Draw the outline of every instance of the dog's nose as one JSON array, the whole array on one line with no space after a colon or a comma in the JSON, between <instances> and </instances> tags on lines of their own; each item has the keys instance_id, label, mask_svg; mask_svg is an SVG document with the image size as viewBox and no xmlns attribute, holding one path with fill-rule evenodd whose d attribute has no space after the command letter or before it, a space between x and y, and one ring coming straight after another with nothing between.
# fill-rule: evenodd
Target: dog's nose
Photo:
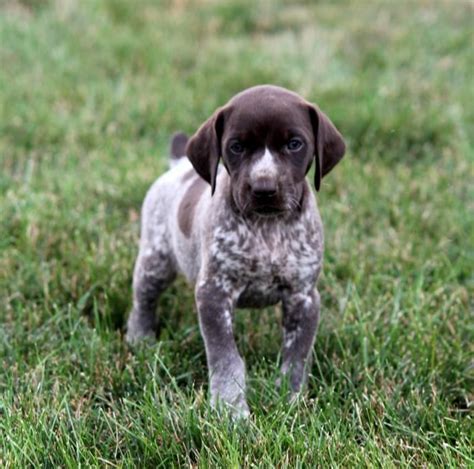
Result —
<instances>
[{"instance_id":1,"label":"dog's nose","mask_svg":"<svg viewBox=\"0 0 474 469\"><path fill-rule=\"evenodd\" d=\"M251 187L253 195L257 198L269 198L273 197L277 195L277 188L275 182L267 179L261 179L254 182Z\"/></svg>"}]
</instances>

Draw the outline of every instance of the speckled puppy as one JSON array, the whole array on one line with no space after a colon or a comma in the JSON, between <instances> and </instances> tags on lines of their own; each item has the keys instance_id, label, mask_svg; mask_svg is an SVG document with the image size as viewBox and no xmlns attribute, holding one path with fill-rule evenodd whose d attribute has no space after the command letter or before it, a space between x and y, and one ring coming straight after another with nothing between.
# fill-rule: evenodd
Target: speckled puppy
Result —
<instances>
[{"instance_id":1,"label":"speckled puppy","mask_svg":"<svg viewBox=\"0 0 474 469\"><path fill-rule=\"evenodd\" d=\"M157 180L148 193L143 205L140 250L135 266L133 308L128 321L127 338L131 343L146 336L154 336L156 323L155 311L159 294L181 273L194 285L200 326L206 349L210 380L211 401L214 406L219 400L230 406L236 415L245 416L249 413L245 397L245 368L236 346L232 328L233 310L237 307L263 307L283 302L283 326L282 373L288 376L292 391L297 393L304 383L319 318L320 300L314 285L321 270L323 251L323 230L314 195L305 177L315 159L315 188L319 190L321 180L345 154L345 144L340 134L328 118L316 107L289 90L266 85L250 88L238 94L209 118L188 142L182 134L173 140L175 158L171 169ZM224 168L218 167L220 158Z\"/></svg>"}]
</instances>

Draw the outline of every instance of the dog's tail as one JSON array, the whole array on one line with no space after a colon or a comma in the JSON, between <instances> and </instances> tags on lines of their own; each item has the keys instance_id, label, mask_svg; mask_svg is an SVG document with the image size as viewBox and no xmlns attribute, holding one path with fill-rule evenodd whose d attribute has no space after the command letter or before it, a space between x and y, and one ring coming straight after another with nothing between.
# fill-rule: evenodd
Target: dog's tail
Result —
<instances>
[{"instance_id":1,"label":"dog's tail","mask_svg":"<svg viewBox=\"0 0 474 469\"><path fill-rule=\"evenodd\" d=\"M181 158L186 157L186 145L189 139L187 135L181 132L177 132L172 136L170 144L170 166L172 167L179 162Z\"/></svg>"}]
</instances>

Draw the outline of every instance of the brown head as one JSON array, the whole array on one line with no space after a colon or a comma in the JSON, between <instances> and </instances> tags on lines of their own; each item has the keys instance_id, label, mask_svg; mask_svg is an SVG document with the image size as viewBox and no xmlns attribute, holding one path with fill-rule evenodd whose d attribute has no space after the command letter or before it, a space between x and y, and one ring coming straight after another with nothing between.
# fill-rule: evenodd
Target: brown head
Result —
<instances>
[{"instance_id":1,"label":"brown head","mask_svg":"<svg viewBox=\"0 0 474 469\"><path fill-rule=\"evenodd\" d=\"M242 214L256 213L260 215L274 216L290 212L299 208L304 186L304 179L314 159L316 163L314 187L319 190L322 177L329 173L344 155L345 145L341 135L326 115L315 106L294 93L276 86L264 85L250 88L238 94L223 107L218 109L198 130L187 144L186 153L198 174L210 184L213 193L215 189L218 163L221 159L230 176L233 201Z\"/></svg>"}]
</instances>

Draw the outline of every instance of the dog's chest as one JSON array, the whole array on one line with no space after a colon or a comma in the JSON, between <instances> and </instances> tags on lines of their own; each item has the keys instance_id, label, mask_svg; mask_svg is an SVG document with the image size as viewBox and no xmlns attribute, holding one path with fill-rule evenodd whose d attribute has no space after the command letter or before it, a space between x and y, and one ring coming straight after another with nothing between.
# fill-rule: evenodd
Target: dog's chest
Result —
<instances>
[{"instance_id":1,"label":"dog's chest","mask_svg":"<svg viewBox=\"0 0 474 469\"><path fill-rule=\"evenodd\" d=\"M238 292L237 305L243 307L258 307L278 303L283 288L294 288L301 284L314 283L321 265L322 247L321 232L313 223L300 223L292 225L271 225L251 226L235 223L216 228L211 249L211 262L215 263L215 272L228 287Z\"/></svg>"}]
</instances>

